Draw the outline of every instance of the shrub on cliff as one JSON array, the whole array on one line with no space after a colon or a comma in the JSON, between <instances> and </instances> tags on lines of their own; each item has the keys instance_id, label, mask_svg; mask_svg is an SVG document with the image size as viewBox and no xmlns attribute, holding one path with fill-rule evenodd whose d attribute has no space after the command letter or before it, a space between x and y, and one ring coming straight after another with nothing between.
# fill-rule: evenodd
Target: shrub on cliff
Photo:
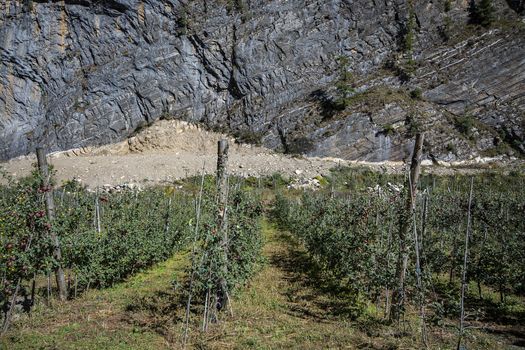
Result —
<instances>
[{"instance_id":1,"label":"shrub on cliff","mask_svg":"<svg viewBox=\"0 0 525 350\"><path fill-rule=\"evenodd\" d=\"M477 4L475 0L471 0L469 8L470 23L480 25L484 27L489 27L494 20L494 12L495 10L491 0L481 0Z\"/></svg>"}]
</instances>

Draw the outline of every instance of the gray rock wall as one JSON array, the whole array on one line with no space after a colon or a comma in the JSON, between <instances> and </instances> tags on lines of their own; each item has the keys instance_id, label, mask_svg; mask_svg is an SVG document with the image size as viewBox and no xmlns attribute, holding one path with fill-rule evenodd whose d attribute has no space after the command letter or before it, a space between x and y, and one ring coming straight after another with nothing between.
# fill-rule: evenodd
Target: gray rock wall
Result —
<instances>
[{"instance_id":1,"label":"gray rock wall","mask_svg":"<svg viewBox=\"0 0 525 350\"><path fill-rule=\"evenodd\" d=\"M344 151L350 144L329 147L316 129L306 122L315 102L311 98L313 91L328 91L338 76L337 56L349 57L349 66L356 76L375 75L398 50L408 14L408 3L404 0L272 0L266 1L200 0L196 1L160 0L94 0L30 1L4 0L0 7L0 160L31 152L36 145L43 144L54 150L114 142L131 134L138 128L160 118L176 118L204 123L208 127L257 135L268 146L282 149L302 132L314 143L312 153L324 155L333 153L335 147L341 147L348 158L367 156L361 152ZM439 29L443 22L443 3L414 0L419 52L430 50L440 39ZM384 150L385 140L377 139L367 143L374 160L389 157L400 158L403 152ZM362 141L373 133L366 124L356 124L355 133L344 139ZM455 17L464 20L467 13L458 10ZM340 126L336 123L332 128L344 129L348 124Z\"/></svg>"}]
</instances>

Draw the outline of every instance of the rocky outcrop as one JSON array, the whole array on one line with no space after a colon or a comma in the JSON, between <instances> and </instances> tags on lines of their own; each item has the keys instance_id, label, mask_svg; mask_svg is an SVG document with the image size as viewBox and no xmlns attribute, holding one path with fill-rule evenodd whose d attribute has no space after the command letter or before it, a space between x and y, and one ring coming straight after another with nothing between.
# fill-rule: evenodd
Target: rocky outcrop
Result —
<instances>
[{"instance_id":1,"label":"rocky outcrop","mask_svg":"<svg viewBox=\"0 0 525 350\"><path fill-rule=\"evenodd\" d=\"M352 105L336 118L335 122L322 122L319 117L309 128L317 146L308 153L316 155L330 154L341 158L377 161L389 159L403 159L410 153L412 137L417 130L427 131L426 149L431 156L443 160L464 159L502 154L510 156L523 156L525 152L525 45L523 31L494 29L475 35L451 45L450 43L422 51L414 63L416 67L407 81L403 83L388 76L373 81L361 92L357 92L351 101Z\"/></svg>"},{"instance_id":2,"label":"rocky outcrop","mask_svg":"<svg viewBox=\"0 0 525 350\"><path fill-rule=\"evenodd\" d=\"M499 30L491 30L474 40L466 41L451 50L425 57L429 65L418 72L421 85L428 88L425 97L453 115L474 118L484 126L492 129L495 133L491 141L496 147L498 142L508 141L510 146L517 152L525 155L525 42L524 37L511 32Z\"/></svg>"},{"instance_id":3,"label":"rocky outcrop","mask_svg":"<svg viewBox=\"0 0 525 350\"><path fill-rule=\"evenodd\" d=\"M439 63L447 75L452 53L439 56L444 28L451 19L458 23L466 23L466 2L455 2L451 13L445 13L442 2L413 1L413 8L407 0L274 0L268 1L240 0L190 1L168 0L63 0L59 1L29 0L5 0L0 5L0 160L33 151L35 145L46 144L52 151L119 141L156 119L173 118L202 123L211 128L224 130L277 149L320 155L333 155L374 160L403 158L409 146L405 133L390 133L414 111L426 111L433 116L458 113L450 99L462 95L463 107L489 100L492 95L506 107L480 113L480 122L505 128L504 135L523 137L522 106L524 86L523 79L524 35L498 35L499 42L477 54L487 73L481 81L477 78L481 71L470 67L470 58L454 65L454 82L429 85L428 71L421 67L410 84L384 68L399 59L399 50L408 31L415 31L414 59L422 61L444 56ZM338 56L347 56L349 68L357 79L356 88L360 93L381 85L395 90L411 84L424 87L426 101L415 110L400 99L369 109L361 105L333 115L323 107L334 99L333 86L339 77ZM520 20L504 1L498 4L500 15L513 21ZM479 81L481 85L472 91L464 88ZM415 28L409 28L407 18L415 18ZM505 59L504 65L489 64ZM491 84L496 78L506 84Z\"/></svg>"}]
</instances>

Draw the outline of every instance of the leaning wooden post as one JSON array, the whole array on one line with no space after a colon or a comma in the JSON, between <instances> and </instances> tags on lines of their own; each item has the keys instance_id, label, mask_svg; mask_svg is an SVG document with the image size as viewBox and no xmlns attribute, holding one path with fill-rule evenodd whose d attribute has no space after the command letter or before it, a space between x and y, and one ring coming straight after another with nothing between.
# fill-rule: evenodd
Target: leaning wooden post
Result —
<instances>
[{"instance_id":1,"label":"leaning wooden post","mask_svg":"<svg viewBox=\"0 0 525 350\"><path fill-rule=\"evenodd\" d=\"M408 263L408 251L407 240L410 228L410 224L415 208L415 201L417 194L417 186L419 181L424 135L423 133L417 133L410 167L409 180L407 184L408 191L407 196L406 205L400 216L399 241L399 247L398 258L396 268L396 273L397 287L394 291L392 298L392 306L390 316L390 320L394 320L399 321L400 316L403 311L405 300L405 282Z\"/></svg>"},{"instance_id":2,"label":"leaning wooden post","mask_svg":"<svg viewBox=\"0 0 525 350\"><path fill-rule=\"evenodd\" d=\"M46 155L43 148L40 147L36 149L38 167L40 175L42 179L42 187L45 192L45 199L47 215L50 224L53 223L55 216L55 206L53 196L53 190L50 181L50 175ZM54 247L53 255L58 264L57 268L55 270L57 284L59 292L59 297L62 301L67 299L67 291L64 273L61 265L62 261L62 257L60 243L56 234L55 234L51 228L50 234Z\"/></svg>"},{"instance_id":3,"label":"leaning wooden post","mask_svg":"<svg viewBox=\"0 0 525 350\"><path fill-rule=\"evenodd\" d=\"M217 177L218 205L217 227L221 238L221 244L223 259L220 273L219 284L217 294L217 309L220 310L228 308L228 288L226 278L228 271L227 265L228 261L228 243L227 220L227 213L228 191L229 190L227 169L229 145L227 139L221 139L218 143Z\"/></svg>"}]
</instances>

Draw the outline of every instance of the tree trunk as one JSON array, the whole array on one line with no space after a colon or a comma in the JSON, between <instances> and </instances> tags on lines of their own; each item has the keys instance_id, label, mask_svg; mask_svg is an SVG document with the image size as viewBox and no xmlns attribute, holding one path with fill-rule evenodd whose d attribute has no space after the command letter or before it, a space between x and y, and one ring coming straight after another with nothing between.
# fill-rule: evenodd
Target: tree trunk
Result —
<instances>
[{"instance_id":1,"label":"tree trunk","mask_svg":"<svg viewBox=\"0 0 525 350\"><path fill-rule=\"evenodd\" d=\"M399 319L404 307L406 270L408 265L408 253L407 238L409 234L410 225L415 207L415 199L417 195L417 186L419 181L424 135L423 133L417 133L411 161L409 179L407 183L407 198L405 207L400 216L399 239L399 247L398 258L396 266L397 288L393 291L392 300L392 304L390 316L390 320L400 321Z\"/></svg>"},{"instance_id":2,"label":"tree trunk","mask_svg":"<svg viewBox=\"0 0 525 350\"><path fill-rule=\"evenodd\" d=\"M221 275L219 279L219 284L217 292L217 310L219 311L228 307L228 289L226 277L228 272L228 243L227 220L228 184L228 177L227 170L229 145L227 139L221 139L218 143L217 179L218 201L217 227L221 238L222 258Z\"/></svg>"},{"instance_id":3,"label":"tree trunk","mask_svg":"<svg viewBox=\"0 0 525 350\"><path fill-rule=\"evenodd\" d=\"M45 192L45 197L47 216L50 224L52 225L55 217L55 206L53 196L53 190L50 181L50 175L48 167L46 155L43 149L39 147L36 149L39 172L42 178L42 186ZM59 298L63 301L67 299L67 291L64 273L62 267L62 257L59 239L51 227L50 232L50 236L53 242L54 248L53 253L54 257L57 262L57 267L55 270L56 280L59 292Z\"/></svg>"},{"instance_id":4,"label":"tree trunk","mask_svg":"<svg viewBox=\"0 0 525 350\"><path fill-rule=\"evenodd\" d=\"M478 277L477 281L477 285L479 298L481 300L483 299L482 290L481 283Z\"/></svg>"},{"instance_id":5,"label":"tree trunk","mask_svg":"<svg viewBox=\"0 0 525 350\"><path fill-rule=\"evenodd\" d=\"M415 204L412 211L413 215L413 227L415 255L416 258L415 263L416 280L418 292L418 300L420 316L421 326L421 339L423 344L425 348L428 348L427 342L427 338L425 314L425 298L423 282L423 278L420 261L420 247L416 223L416 215Z\"/></svg>"},{"instance_id":6,"label":"tree trunk","mask_svg":"<svg viewBox=\"0 0 525 350\"><path fill-rule=\"evenodd\" d=\"M468 245L470 237L471 223L471 209L472 205L473 185L473 177L471 180L470 189L468 209L467 226L465 237L465 246L463 260L463 265L461 283L460 309L459 339L458 340L457 350L461 349L461 345L464 331L465 312L464 303L466 289L467 283L467 274L468 252Z\"/></svg>"}]
</instances>

